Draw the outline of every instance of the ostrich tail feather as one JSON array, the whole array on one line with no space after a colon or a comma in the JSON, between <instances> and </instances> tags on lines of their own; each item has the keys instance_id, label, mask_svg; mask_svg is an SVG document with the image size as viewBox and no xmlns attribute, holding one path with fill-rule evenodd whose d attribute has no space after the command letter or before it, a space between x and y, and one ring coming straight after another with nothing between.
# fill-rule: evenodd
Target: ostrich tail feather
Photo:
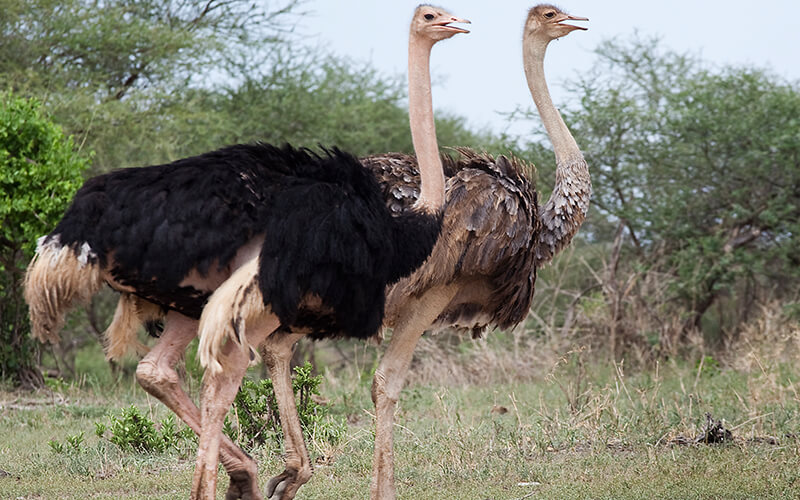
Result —
<instances>
[{"instance_id":1,"label":"ostrich tail feather","mask_svg":"<svg viewBox=\"0 0 800 500\"><path fill-rule=\"evenodd\" d=\"M57 235L41 238L35 255L27 269L24 286L24 297L28 305L33 337L42 342L55 343L59 341L59 332L63 326L66 313L77 303L86 303L102 286L102 273L94 253L86 242L76 249L71 246L62 246Z\"/></svg>"},{"instance_id":2,"label":"ostrich tail feather","mask_svg":"<svg viewBox=\"0 0 800 500\"><path fill-rule=\"evenodd\" d=\"M148 352L149 348L137 339L138 331L144 322L163 319L164 314L161 308L132 294L123 293L118 302L112 322L103 334L107 360L119 360L132 349L137 355L142 356Z\"/></svg>"},{"instance_id":3,"label":"ostrich tail feather","mask_svg":"<svg viewBox=\"0 0 800 500\"><path fill-rule=\"evenodd\" d=\"M205 306L200 320L198 354L201 365L212 375L220 374L224 369L222 362L222 349L227 341L235 342L245 353L249 350L250 361L257 361L257 346L250 346L247 341L246 327L265 313L266 309L258 284L258 259L254 258L239 269L214 292Z\"/></svg>"}]
</instances>

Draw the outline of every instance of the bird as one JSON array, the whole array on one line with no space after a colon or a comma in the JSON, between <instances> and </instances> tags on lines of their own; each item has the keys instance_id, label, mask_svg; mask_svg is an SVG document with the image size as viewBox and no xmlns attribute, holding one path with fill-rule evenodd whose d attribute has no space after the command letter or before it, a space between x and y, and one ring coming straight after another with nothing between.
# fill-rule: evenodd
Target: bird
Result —
<instances>
[{"instance_id":1,"label":"bird","mask_svg":"<svg viewBox=\"0 0 800 500\"><path fill-rule=\"evenodd\" d=\"M411 21L409 40L409 119L413 145L422 179L418 198L409 210L394 214L384 202L382 190L371 172L359 162L360 172L375 188L373 199L390 218L389 231L377 228L366 238L358 234L371 227L355 215L339 216L340 205L350 201L339 197L307 216L306 192L290 198L291 207L270 211L268 229L259 254L234 272L210 297L200 319L198 354L205 371L201 399L201 427L191 499L215 499L221 428L248 366L260 347L269 370L282 422L298 419L288 370L292 347L303 334L318 339L331 337L366 338L375 336L382 325L386 287L420 266L430 253L441 228L445 176L436 138L431 94L430 57L433 44L468 31L450 24L464 21L439 8L424 4L416 9ZM284 426L284 443L287 457L285 471L268 483L267 496L290 499L312 475L307 453L296 454L295 449L305 450L301 429ZM365 262L374 263L369 274L361 270ZM388 268L383 274L372 268L380 265ZM365 303L370 305L370 316L362 312ZM293 208L301 213L302 219L291 213Z\"/></svg>"},{"instance_id":2,"label":"bird","mask_svg":"<svg viewBox=\"0 0 800 500\"><path fill-rule=\"evenodd\" d=\"M112 323L107 332L109 357L120 357L130 345L147 350L134 339L139 323L149 323L152 331L162 330L158 340L136 367L138 383L168 406L199 435L200 411L181 388L174 366L197 331L197 322L209 296L240 267L262 253L264 267L272 265L271 301L272 310L286 324L301 326L308 320L321 332L327 320L352 336L370 336L382 321L385 285L409 273L425 259L440 231L443 176L440 163L429 162L423 172L426 187L415 212L399 216L386 209L376 182L357 158L334 148L315 153L307 149L261 144L237 145L163 165L123 169L89 179L78 192L56 228L38 241L37 251L26 272L25 297L29 307L33 336L43 341L56 342L67 311L76 303L90 299L105 283L121 294ZM224 436L219 456L231 478L227 498L259 498L256 463ZM449 24L459 20L437 9L422 16L432 37L442 39L467 31ZM416 135L422 151L430 147L424 132L435 133L432 125ZM313 322L308 305L327 310L322 320ZM288 267L270 264L270 258L283 262L294 259ZM315 217L316 226L305 225L304 218ZM347 273L350 283L337 279ZM305 256L312 260L294 265ZM162 319L161 329L152 323ZM293 287L305 288L306 296Z\"/></svg>"},{"instance_id":3,"label":"bird","mask_svg":"<svg viewBox=\"0 0 800 500\"><path fill-rule=\"evenodd\" d=\"M547 202L539 207L536 190L525 174L533 169L512 157L490 157L461 147L462 160L447 181L445 211L442 234L428 260L413 274L390 287L387 293L386 327L392 329L390 340L375 372L372 388L372 398L375 405L376 431L371 488L371 499L395 499L393 453L393 414L417 343L424 332L452 328L464 330L479 338L488 327L506 329L515 326L526 317L533 297L537 269L551 261L556 254L568 245L584 220L589 206L591 183L587 164L577 144L551 100L543 70L545 52L550 41L587 28L564 23L589 19L569 15L547 3L530 8L524 27L523 41L524 69L531 94L552 143L557 165L555 186ZM406 166L410 163L399 157L394 164L376 156L373 171L381 178L387 200L399 211L413 203L418 178Z\"/></svg>"}]
</instances>

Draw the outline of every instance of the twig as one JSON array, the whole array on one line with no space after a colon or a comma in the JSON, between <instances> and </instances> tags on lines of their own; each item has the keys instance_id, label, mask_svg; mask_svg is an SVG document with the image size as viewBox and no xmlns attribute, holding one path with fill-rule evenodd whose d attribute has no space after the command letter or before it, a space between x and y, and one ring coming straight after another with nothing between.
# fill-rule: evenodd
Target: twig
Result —
<instances>
[{"instance_id":1,"label":"twig","mask_svg":"<svg viewBox=\"0 0 800 500\"><path fill-rule=\"evenodd\" d=\"M656 441L655 446L659 446L662 442L667 436L671 431L672 430L669 430L666 432Z\"/></svg>"},{"instance_id":2,"label":"twig","mask_svg":"<svg viewBox=\"0 0 800 500\"><path fill-rule=\"evenodd\" d=\"M706 357L704 354L701 358L697 368L695 380L693 386L693 393L697 393L697 387L699 380L704 364Z\"/></svg>"},{"instance_id":3,"label":"twig","mask_svg":"<svg viewBox=\"0 0 800 500\"><path fill-rule=\"evenodd\" d=\"M739 428L751 422L768 416L773 415L774 412L768 412L770 413L763 414L752 418L747 420L746 421L731 428L730 431L734 431Z\"/></svg>"},{"instance_id":4,"label":"twig","mask_svg":"<svg viewBox=\"0 0 800 500\"><path fill-rule=\"evenodd\" d=\"M508 395L514 408L515 413L518 423L518 428L522 429L521 419L518 408L515 396L513 392L512 393Z\"/></svg>"}]
</instances>

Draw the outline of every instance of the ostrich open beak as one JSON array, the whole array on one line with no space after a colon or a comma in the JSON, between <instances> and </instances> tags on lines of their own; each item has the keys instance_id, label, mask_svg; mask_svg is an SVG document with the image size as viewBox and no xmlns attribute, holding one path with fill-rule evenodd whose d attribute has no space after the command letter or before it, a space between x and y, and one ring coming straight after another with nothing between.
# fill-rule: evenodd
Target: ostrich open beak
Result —
<instances>
[{"instance_id":1,"label":"ostrich open beak","mask_svg":"<svg viewBox=\"0 0 800 500\"><path fill-rule=\"evenodd\" d=\"M451 26L450 23L454 23L471 24L469 20L452 17L451 16L450 20L439 23L436 24L436 27L442 30L450 32L461 33L469 33L469 31L465 29L455 26Z\"/></svg>"},{"instance_id":2,"label":"ostrich open beak","mask_svg":"<svg viewBox=\"0 0 800 500\"><path fill-rule=\"evenodd\" d=\"M589 21L589 19L585 17L574 16L566 14L564 14L561 19L558 20L557 23L563 26L567 26L573 29L585 30L589 29L582 26L577 26L569 24L561 24L565 21Z\"/></svg>"}]
</instances>

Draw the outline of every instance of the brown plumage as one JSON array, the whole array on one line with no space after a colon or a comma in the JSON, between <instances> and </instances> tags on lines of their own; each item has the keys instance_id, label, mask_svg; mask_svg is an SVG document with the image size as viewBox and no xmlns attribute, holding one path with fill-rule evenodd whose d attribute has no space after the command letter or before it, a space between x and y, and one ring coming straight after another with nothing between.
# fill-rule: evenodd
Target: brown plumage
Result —
<instances>
[{"instance_id":1,"label":"brown plumage","mask_svg":"<svg viewBox=\"0 0 800 500\"><path fill-rule=\"evenodd\" d=\"M523 320L527 314L533 295L536 270L534 247L540 228L536 190L528 176L533 169L515 158L478 153L468 148L456 148L459 158L443 157L446 176L446 207L442 234L429 259L417 272L393 286L388 292L385 325L392 327L411 297L418 297L431 287L459 282L483 281L490 292L484 301L469 300L464 293L441 313L432 327L449 327L467 329L475 336L480 336L487 326L509 328ZM411 209L418 194L419 177L414 157L400 154L369 156L362 161L373 173L382 185L387 204L395 211Z\"/></svg>"}]
</instances>

